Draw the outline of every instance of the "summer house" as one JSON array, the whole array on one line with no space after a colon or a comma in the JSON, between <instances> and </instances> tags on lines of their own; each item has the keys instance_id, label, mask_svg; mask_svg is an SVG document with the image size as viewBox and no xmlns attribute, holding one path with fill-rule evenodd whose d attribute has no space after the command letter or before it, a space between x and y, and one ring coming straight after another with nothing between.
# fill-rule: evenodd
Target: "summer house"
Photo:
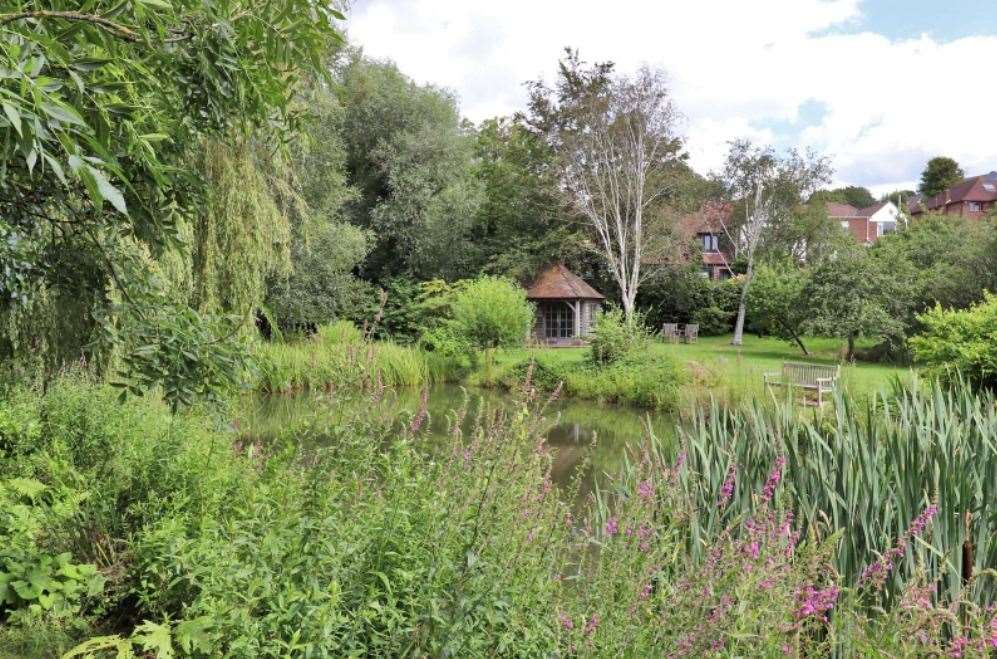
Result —
<instances>
[{"instance_id":1,"label":"summer house","mask_svg":"<svg viewBox=\"0 0 997 659\"><path fill-rule=\"evenodd\" d=\"M553 346L572 346L583 345L602 302L605 297L561 264L555 264L543 270L527 289L527 298L536 305L536 318L532 336L535 340Z\"/></svg>"}]
</instances>

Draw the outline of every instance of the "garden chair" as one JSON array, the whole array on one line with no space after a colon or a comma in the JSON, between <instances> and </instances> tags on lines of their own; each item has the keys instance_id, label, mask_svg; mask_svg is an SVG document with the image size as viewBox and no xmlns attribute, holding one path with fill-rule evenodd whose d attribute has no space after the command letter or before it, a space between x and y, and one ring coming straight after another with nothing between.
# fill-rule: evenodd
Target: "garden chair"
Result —
<instances>
[{"instance_id":1,"label":"garden chair","mask_svg":"<svg viewBox=\"0 0 997 659\"><path fill-rule=\"evenodd\" d=\"M674 323L664 323L661 330L661 336L669 342L673 343L678 341L679 337L679 333L678 324Z\"/></svg>"},{"instance_id":2,"label":"garden chair","mask_svg":"<svg viewBox=\"0 0 997 659\"><path fill-rule=\"evenodd\" d=\"M682 339L684 343L696 343L698 338L699 324L687 324L684 329Z\"/></svg>"},{"instance_id":3,"label":"garden chair","mask_svg":"<svg viewBox=\"0 0 997 659\"><path fill-rule=\"evenodd\" d=\"M803 393L803 403L807 405L811 404L822 407L825 400L825 396L832 393L836 387L840 376L840 366L790 362L784 362L781 373L765 373L762 378L766 389L773 387L785 387L791 389L801 389ZM815 395L812 403L809 395L812 391Z\"/></svg>"}]
</instances>

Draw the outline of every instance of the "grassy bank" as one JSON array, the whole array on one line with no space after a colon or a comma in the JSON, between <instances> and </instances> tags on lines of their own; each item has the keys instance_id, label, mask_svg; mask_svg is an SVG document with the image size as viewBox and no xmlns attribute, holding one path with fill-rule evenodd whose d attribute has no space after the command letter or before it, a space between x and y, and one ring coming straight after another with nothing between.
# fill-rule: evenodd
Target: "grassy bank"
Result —
<instances>
[{"instance_id":1,"label":"grassy bank","mask_svg":"<svg viewBox=\"0 0 997 659\"><path fill-rule=\"evenodd\" d=\"M209 416L195 412L172 416L154 399L133 399L121 405L110 387L70 378L56 383L44 394L17 389L0 401L0 645L15 656L54 657L80 642L93 653L255 656L433 655L466 656L703 656L939 654L961 644L982 650L991 640L991 612L966 601L953 617L950 598L933 596L932 579L948 577L925 543L939 542L938 557L951 555L947 524L903 526L933 494L942 510L959 487L960 470L944 471L952 485L912 497L904 508L872 507L860 527L831 515L821 524L806 512L814 492L798 484L820 470L791 456L784 467L778 459L779 422L765 417L752 422L766 451L734 449L739 443L718 441L713 457L671 463L651 444L583 511L574 511L551 485L552 458L542 439L546 424L524 403L509 412L482 413L476 425L431 456L417 448L425 416L391 419L373 399L359 415L332 424L288 428L286 441L255 445ZM932 424L950 432L921 434L919 451L944 438L970 447L976 432L993 433L993 399L932 407ZM911 555L890 565L888 582L863 583L833 568L842 546L856 547L855 564L876 565L899 533ZM931 395L913 394L892 416L873 420L898 440L911 433L932 404ZM811 436L832 446L841 431L865 422L845 404L832 428L801 426ZM884 492L906 487L885 449L868 458ZM994 537L985 505L958 500L979 510L980 533ZM721 475L728 451L738 467L736 480Z\"/></svg>"},{"instance_id":2,"label":"grassy bank","mask_svg":"<svg viewBox=\"0 0 997 659\"><path fill-rule=\"evenodd\" d=\"M397 345L387 342L366 342L358 329L349 323L342 322L321 327L315 335L287 342L277 341L257 344L255 355L257 370L254 389L269 393L289 393L312 390L337 390L360 391L385 387L417 387L441 380L445 374L443 366L430 355L414 347Z\"/></svg>"},{"instance_id":3,"label":"grassy bank","mask_svg":"<svg viewBox=\"0 0 997 659\"><path fill-rule=\"evenodd\" d=\"M674 344L656 341L637 360L637 367L663 363L677 364L681 373L674 387L678 409L687 410L701 407L712 398L728 404L736 404L767 397L763 384L763 373L780 371L783 361L798 361L829 364L840 364L843 344L837 339L809 338L807 343L812 355L804 357L797 348L782 340L746 336L742 347L730 346L730 336L700 338L696 344ZM481 386L508 386L529 360L537 360L548 371L562 374L574 384L567 392L613 400L604 390L600 390L597 371L587 368L588 348L524 349L498 351L491 363L484 364L468 378L469 383ZM911 369L891 365L859 362L854 364L842 364L842 388L855 398L867 398L878 392L889 390L896 379L909 382L912 376ZM636 403L623 395L616 398L621 401Z\"/></svg>"}]
</instances>

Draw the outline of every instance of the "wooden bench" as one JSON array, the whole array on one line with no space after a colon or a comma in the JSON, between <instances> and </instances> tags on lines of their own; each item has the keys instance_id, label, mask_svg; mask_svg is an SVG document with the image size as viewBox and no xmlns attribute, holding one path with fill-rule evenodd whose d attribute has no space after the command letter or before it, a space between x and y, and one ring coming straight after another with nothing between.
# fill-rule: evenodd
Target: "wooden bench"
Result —
<instances>
[{"instance_id":1,"label":"wooden bench","mask_svg":"<svg viewBox=\"0 0 997 659\"><path fill-rule=\"evenodd\" d=\"M682 336L682 341L685 343L696 343L698 338L699 326L698 324L687 324L684 329Z\"/></svg>"},{"instance_id":2,"label":"wooden bench","mask_svg":"<svg viewBox=\"0 0 997 659\"><path fill-rule=\"evenodd\" d=\"M802 389L804 393L804 404L814 404L819 407L823 405L826 395L832 393L836 387L840 374L840 365L827 365L792 362L784 362L781 373L764 373L763 378L766 389L770 387L786 387L792 389ZM807 397L808 392L816 393L816 399L811 403Z\"/></svg>"},{"instance_id":3,"label":"wooden bench","mask_svg":"<svg viewBox=\"0 0 997 659\"><path fill-rule=\"evenodd\" d=\"M664 323L661 330L661 336L666 340L673 343L678 341L679 337L678 323Z\"/></svg>"}]
</instances>

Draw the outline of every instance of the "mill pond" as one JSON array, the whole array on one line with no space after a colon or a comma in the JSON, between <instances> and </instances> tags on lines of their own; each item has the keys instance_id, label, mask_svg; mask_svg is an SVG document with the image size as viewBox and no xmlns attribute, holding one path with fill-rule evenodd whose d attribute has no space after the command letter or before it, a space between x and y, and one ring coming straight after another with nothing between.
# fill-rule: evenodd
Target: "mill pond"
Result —
<instances>
[{"instance_id":1,"label":"mill pond","mask_svg":"<svg viewBox=\"0 0 997 659\"><path fill-rule=\"evenodd\" d=\"M553 463L550 475L557 486L567 486L576 475L580 478L579 497L587 495L598 480L618 474L625 460L652 434L663 447L675 448L678 415L628 406L559 397L545 407L543 417L547 421L546 444L552 451ZM241 436L256 438L266 443L292 430L297 436L308 437L307 428L365 415L397 418L400 427L417 414L422 404L422 389L408 387L387 391L380 401L332 394L265 395L248 397L241 402L234 424ZM513 394L499 390L451 385L436 385L428 389L427 407L428 417L418 439L430 453L449 443L448 439L458 415L462 416L461 431L467 431L481 414L498 411L509 412L522 405Z\"/></svg>"}]
</instances>

